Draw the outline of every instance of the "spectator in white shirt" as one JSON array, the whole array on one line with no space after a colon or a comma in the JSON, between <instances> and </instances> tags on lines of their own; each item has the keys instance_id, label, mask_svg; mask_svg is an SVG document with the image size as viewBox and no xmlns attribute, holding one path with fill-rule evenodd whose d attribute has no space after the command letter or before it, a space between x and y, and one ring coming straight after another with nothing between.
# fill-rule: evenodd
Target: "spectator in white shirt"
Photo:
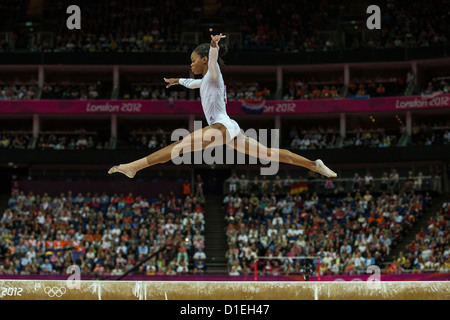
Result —
<instances>
[{"instance_id":1,"label":"spectator in white shirt","mask_svg":"<svg viewBox=\"0 0 450 320\"><path fill-rule=\"evenodd\" d=\"M272 225L276 227L278 226L282 226L283 224L283 220L279 215L279 213L276 213L275 216L272 221Z\"/></svg>"},{"instance_id":2,"label":"spectator in white shirt","mask_svg":"<svg viewBox=\"0 0 450 320\"><path fill-rule=\"evenodd\" d=\"M241 230L237 239L241 244L247 244L248 242L248 236L246 235L244 230Z\"/></svg>"},{"instance_id":3,"label":"spectator in white shirt","mask_svg":"<svg viewBox=\"0 0 450 320\"><path fill-rule=\"evenodd\" d=\"M258 231L255 229L253 228L249 230L249 236L248 234L249 243L252 244L257 242L258 240Z\"/></svg>"},{"instance_id":4,"label":"spectator in white shirt","mask_svg":"<svg viewBox=\"0 0 450 320\"><path fill-rule=\"evenodd\" d=\"M340 248L340 254L343 255L344 248L346 250L346 254L349 255L352 253L352 247L349 245L347 240L344 240L344 242L342 246Z\"/></svg>"},{"instance_id":5,"label":"spectator in white shirt","mask_svg":"<svg viewBox=\"0 0 450 320\"><path fill-rule=\"evenodd\" d=\"M445 130L445 132L443 136L444 144L446 145L450 144L450 132L449 130Z\"/></svg>"},{"instance_id":6,"label":"spectator in white shirt","mask_svg":"<svg viewBox=\"0 0 450 320\"><path fill-rule=\"evenodd\" d=\"M141 242L140 247L139 245L138 250L139 254L147 255L148 253L148 246L146 246L144 242Z\"/></svg>"},{"instance_id":7,"label":"spectator in white shirt","mask_svg":"<svg viewBox=\"0 0 450 320\"><path fill-rule=\"evenodd\" d=\"M122 241L118 247L116 248L116 252L118 255L121 251L123 255L127 255L128 248L127 247L123 241Z\"/></svg>"},{"instance_id":8,"label":"spectator in white shirt","mask_svg":"<svg viewBox=\"0 0 450 320\"><path fill-rule=\"evenodd\" d=\"M121 234L121 230L118 224L117 223L111 231L111 235L112 233L113 237L119 237Z\"/></svg>"},{"instance_id":9,"label":"spectator in white shirt","mask_svg":"<svg viewBox=\"0 0 450 320\"><path fill-rule=\"evenodd\" d=\"M124 274L124 272L120 265L118 263L113 270L112 269L111 275L119 276Z\"/></svg>"},{"instance_id":10,"label":"spectator in white shirt","mask_svg":"<svg viewBox=\"0 0 450 320\"><path fill-rule=\"evenodd\" d=\"M193 225L194 223L194 219L191 217L189 216L185 216L187 217L183 218L182 223L185 228L187 224Z\"/></svg>"},{"instance_id":11,"label":"spectator in white shirt","mask_svg":"<svg viewBox=\"0 0 450 320\"><path fill-rule=\"evenodd\" d=\"M271 235L274 234L276 236L278 234L278 230L273 227L275 226L270 225L272 226L268 227L267 234L269 238L273 236Z\"/></svg>"},{"instance_id":12,"label":"spectator in white shirt","mask_svg":"<svg viewBox=\"0 0 450 320\"><path fill-rule=\"evenodd\" d=\"M361 252L357 252L359 253L354 254L352 258L354 265L358 272L359 271L363 271L365 268L364 258L362 257Z\"/></svg>"},{"instance_id":13,"label":"spectator in white shirt","mask_svg":"<svg viewBox=\"0 0 450 320\"><path fill-rule=\"evenodd\" d=\"M400 224L403 220L403 216L401 215L396 211L395 213L394 211L394 220L395 222Z\"/></svg>"},{"instance_id":14,"label":"spectator in white shirt","mask_svg":"<svg viewBox=\"0 0 450 320\"><path fill-rule=\"evenodd\" d=\"M364 178L364 182L366 189L371 189L373 186L373 177L369 171L365 176Z\"/></svg>"},{"instance_id":15,"label":"spectator in white shirt","mask_svg":"<svg viewBox=\"0 0 450 320\"><path fill-rule=\"evenodd\" d=\"M431 256L432 252L433 251L425 246L423 246L423 250L421 254L423 259L426 260Z\"/></svg>"},{"instance_id":16,"label":"spectator in white shirt","mask_svg":"<svg viewBox=\"0 0 450 320\"><path fill-rule=\"evenodd\" d=\"M193 213L193 218L194 220L199 219L200 222L203 223L204 223L204 216L202 212L198 211L197 211Z\"/></svg>"},{"instance_id":17,"label":"spectator in white shirt","mask_svg":"<svg viewBox=\"0 0 450 320\"><path fill-rule=\"evenodd\" d=\"M196 261L202 260L206 260L206 255L203 251L202 248L199 248L197 252L194 254L193 259Z\"/></svg>"},{"instance_id":18,"label":"spectator in white shirt","mask_svg":"<svg viewBox=\"0 0 450 320\"><path fill-rule=\"evenodd\" d=\"M231 192L230 194L225 196L223 200L223 204L226 205L230 202L233 203L234 203L234 196L231 195Z\"/></svg>"},{"instance_id":19,"label":"spectator in white shirt","mask_svg":"<svg viewBox=\"0 0 450 320\"><path fill-rule=\"evenodd\" d=\"M49 274L52 273L53 269L53 265L51 264L49 259L45 259L44 263L41 266L42 272Z\"/></svg>"},{"instance_id":20,"label":"spectator in white shirt","mask_svg":"<svg viewBox=\"0 0 450 320\"><path fill-rule=\"evenodd\" d=\"M237 187L239 183L239 179L236 174L237 173L233 173L229 179L228 178L229 186L229 191L232 192L237 192Z\"/></svg>"}]
</instances>

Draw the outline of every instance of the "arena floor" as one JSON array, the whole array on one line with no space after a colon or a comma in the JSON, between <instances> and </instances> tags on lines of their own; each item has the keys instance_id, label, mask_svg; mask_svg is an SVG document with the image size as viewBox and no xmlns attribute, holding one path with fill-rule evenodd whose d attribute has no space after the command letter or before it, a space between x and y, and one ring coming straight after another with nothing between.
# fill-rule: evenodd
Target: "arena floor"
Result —
<instances>
[{"instance_id":1,"label":"arena floor","mask_svg":"<svg viewBox=\"0 0 450 320\"><path fill-rule=\"evenodd\" d=\"M70 283L66 281L46 280L0 280L0 300L450 300L450 282L440 281L417 282L413 281L378 282L379 288L370 288L367 282L217 282L145 281L80 281L76 283Z\"/></svg>"}]
</instances>

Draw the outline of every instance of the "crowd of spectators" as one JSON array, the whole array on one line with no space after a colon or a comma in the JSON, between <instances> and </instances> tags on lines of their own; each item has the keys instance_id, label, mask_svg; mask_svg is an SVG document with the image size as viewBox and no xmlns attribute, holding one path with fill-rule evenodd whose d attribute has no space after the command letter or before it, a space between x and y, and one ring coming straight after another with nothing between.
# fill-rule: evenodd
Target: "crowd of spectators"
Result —
<instances>
[{"instance_id":1,"label":"crowd of spectators","mask_svg":"<svg viewBox=\"0 0 450 320\"><path fill-rule=\"evenodd\" d=\"M345 97L345 91L348 97L366 97L401 96L405 94L407 86L412 80L410 72L406 78L399 76L393 76L388 79L378 76L366 76L352 79L347 88L343 85L343 78L331 76L329 80L319 81L312 79L306 81L291 77L285 81L283 92L278 94L275 82L246 81L231 79L226 80L227 90L227 101L238 101L242 99L261 100L275 100L279 99L286 100L337 99ZM29 81L0 81L0 99L16 100L21 99L35 99L39 97L43 99L109 99L113 95L111 86L100 81L94 82L85 81L81 82L61 81L46 82L42 88L38 88L37 81L33 79ZM119 98L124 99L161 100L182 100L199 99L199 92L189 90L181 86L174 87L167 89L164 83L146 82L122 83ZM422 91L422 95L429 95L438 92L448 93L450 88L446 78L438 78L427 83ZM408 93L413 95L415 91Z\"/></svg>"},{"instance_id":2,"label":"crowd of spectators","mask_svg":"<svg viewBox=\"0 0 450 320\"><path fill-rule=\"evenodd\" d=\"M284 92L278 97L275 82L262 84L257 81L227 80L227 100L232 101L244 99L260 100L274 100L278 99L287 100L334 99L343 98L347 91L347 97L357 97L366 96L370 97L401 96L405 94L407 86L412 80L410 72L406 78L399 76L393 76L388 79L380 76L366 76L352 79L347 88L344 87L342 78L319 82L313 79L306 81L291 77L284 83ZM36 79L29 81L0 81L0 99L36 99L41 91L41 99L111 99L112 89L100 81L94 82L74 82L64 81L45 83L41 90L38 86ZM167 100L165 99L179 100L192 99L191 95L187 89L180 86L167 90L164 83L144 82L135 82L128 84L122 84L120 99ZM433 79L423 86L422 95L429 95L437 92L448 93L450 88L446 78ZM194 91L193 99L199 99L199 95Z\"/></svg>"},{"instance_id":3,"label":"crowd of spectators","mask_svg":"<svg viewBox=\"0 0 450 320\"><path fill-rule=\"evenodd\" d=\"M80 1L76 4L82 8L82 29L78 31L69 30L66 26L66 17L58 13L66 10L70 2L62 1L56 5L46 6L42 16L43 24L54 33L53 41L35 41L31 50L41 52L149 52L181 51L185 52L191 49L188 43L182 41L181 36L183 23L194 23L190 30L195 31L196 19L202 11L202 4L200 0L190 1L176 1L172 0L163 2L138 0L132 4L119 1L107 1L103 0L94 2L88 1Z\"/></svg>"},{"instance_id":4,"label":"crowd of spectators","mask_svg":"<svg viewBox=\"0 0 450 320\"><path fill-rule=\"evenodd\" d=\"M238 31L242 33L242 49L248 51L269 51L292 52L299 51L332 50L335 44L330 40L326 46L325 41L320 40L316 36L319 26L323 26L328 13L325 7L319 2L311 2L303 1L301 6L288 1L275 2L271 0L267 0L262 3L255 1L241 2L233 0L220 0L222 8L217 14L228 21L236 20L240 22Z\"/></svg>"},{"instance_id":5,"label":"crowd of spectators","mask_svg":"<svg viewBox=\"0 0 450 320\"><path fill-rule=\"evenodd\" d=\"M440 167L431 167L428 175L424 174L423 171L419 171L415 174L411 169L406 175L400 175L398 171L394 168L389 171L384 171L375 179L369 171L365 175L361 175L357 172L355 172L348 185L348 190L355 192L368 192L366 190L382 192L408 192L412 191L419 192L425 192L426 197L429 191L441 193L442 173Z\"/></svg>"},{"instance_id":6,"label":"crowd of spectators","mask_svg":"<svg viewBox=\"0 0 450 320\"><path fill-rule=\"evenodd\" d=\"M408 71L406 75L399 73L392 73L388 75L383 75L379 74L375 75L362 75L353 77L350 82L347 89L347 97L360 97L362 96L377 97L403 96L411 84L415 84L415 77L412 71ZM408 94L414 94L415 87L414 90Z\"/></svg>"},{"instance_id":7,"label":"crowd of spectators","mask_svg":"<svg viewBox=\"0 0 450 320\"><path fill-rule=\"evenodd\" d=\"M0 133L0 149L26 149L30 147L30 144L32 140L32 136L31 132L11 132L5 131L7 132Z\"/></svg>"},{"instance_id":8,"label":"crowd of spectators","mask_svg":"<svg viewBox=\"0 0 450 320\"><path fill-rule=\"evenodd\" d=\"M399 140L399 135L391 132L387 133L385 128L379 128L375 130L365 130L361 127L356 130L353 130L346 134L342 144L343 148L352 147L360 147L381 148L392 147L396 146Z\"/></svg>"},{"instance_id":9,"label":"crowd of spectators","mask_svg":"<svg viewBox=\"0 0 450 320\"><path fill-rule=\"evenodd\" d=\"M400 251L399 255L390 266L386 267L385 272L394 274L410 272L415 273L420 273L429 271L446 272L450 272L450 235L449 231L450 223L450 201L446 201L442 206L438 212L428 220L425 228L421 228L418 234L416 234L415 239L405 246L404 250Z\"/></svg>"},{"instance_id":10,"label":"crowd of spectators","mask_svg":"<svg viewBox=\"0 0 450 320\"><path fill-rule=\"evenodd\" d=\"M81 266L82 275L101 277L112 276L120 276L149 255L165 247L160 253L139 267L136 273L151 275L171 275L191 273L203 273L205 269L204 238L204 205L195 197L187 196L183 198L177 197L171 192L165 196L161 194L152 200L130 194L117 194L111 195L87 192L74 194L70 191L53 196L46 193L23 192L14 190L0 220L0 274L65 274L68 266L75 264Z\"/></svg>"},{"instance_id":11,"label":"crowd of spectators","mask_svg":"<svg viewBox=\"0 0 450 320\"><path fill-rule=\"evenodd\" d=\"M101 82L76 82L61 81L57 82L45 83L42 89L41 99L106 99L111 97L111 91L104 87ZM342 98L344 93L344 87L341 83L342 79L321 84L314 80L306 81L291 77L285 84L284 94L279 98L283 100L322 99L335 99ZM187 89L180 86L167 90L163 83L138 82L122 86L120 97L124 99L162 100L170 99L177 100L192 99ZM383 84L383 79L378 77L370 78L353 79L348 87L347 96L369 96L374 97L403 95L405 88L403 77L393 77ZM275 83L261 85L258 81L245 81L229 79L227 83L227 100L231 101L244 99L263 100L277 100ZM37 81L34 79L28 82L20 81L0 81L0 99L36 99L40 90L37 85ZM437 92L449 92L448 82L444 80L428 82L421 94L429 94ZM199 99L198 94L194 94L194 99Z\"/></svg>"},{"instance_id":12,"label":"crowd of spectators","mask_svg":"<svg viewBox=\"0 0 450 320\"><path fill-rule=\"evenodd\" d=\"M449 34L448 23L449 16L448 11L448 3L440 1L431 1L424 3L416 0L412 1L401 0L399 1L386 1L382 7L382 27L379 33L375 36L370 36L365 39L358 37L354 38L352 43L347 44L348 47L359 48L421 48L445 46L449 43L448 34ZM348 9L352 5L349 2L344 10Z\"/></svg>"},{"instance_id":13,"label":"crowd of spectators","mask_svg":"<svg viewBox=\"0 0 450 320\"><path fill-rule=\"evenodd\" d=\"M308 149L347 148L363 147L368 148L379 148L394 147L398 145L401 137L406 131L406 127L402 122L397 130L382 128L370 129L359 127L347 131L345 137L340 141L339 128L330 126L326 128L320 127L313 127L310 129L302 129L300 132L295 125L289 133L289 140L284 143L292 149L308 150ZM413 122L411 129L411 137L410 144L420 146L446 145L450 145L450 121L444 121L432 122L430 121L424 121L420 122Z\"/></svg>"},{"instance_id":14,"label":"crowd of spectators","mask_svg":"<svg viewBox=\"0 0 450 320\"><path fill-rule=\"evenodd\" d=\"M285 92L282 99L285 100L300 100L304 99L308 100L313 99L336 99L341 98L342 91L343 87L343 79L336 80L336 81L324 84L320 84L314 80L306 81L291 77L288 80L285 85Z\"/></svg>"},{"instance_id":15,"label":"crowd of spectators","mask_svg":"<svg viewBox=\"0 0 450 320\"><path fill-rule=\"evenodd\" d=\"M429 81L426 84L422 92L423 95L431 95L437 93L446 93L444 94L450 93L450 88L449 81L450 77L443 77L439 78L433 78Z\"/></svg>"},{"instance_id":16,"label":"crowd of spectators","mask_svg":"<svg viewBox=\"0 0 450 320\"><path fill-rule=\"evenodd\" d=\"M347 88L344 86L342 77L333 81L329 80L325 83L321 83L314 80L304 81L297 78L290 78L285 85L285 92L283 96L283 100L306 99L336 99L345 97L346 90L346 97L360 97L364 96L373 97L377 97L400 96L404 94L408 84L412 79L408 77L396 76L387 77L375 76L365 76L363 77L356 77L351 80Z\"/></svg>"},{"instance_id":17,"label":"crowd of spectators","mask_svg":"<svg viewBox=\"0 0 450 320\"><path fill-rule=\"evenodd\" d=\"M101 88L101 82L91 83L74 83L63 81L64 82L51 83L47 83L43 86L41 99L73 99L86 100L106 98L112 98L109 96L103 96Z\"/></svg>"},{"instance_id":18,"label":"crowd of spectators","mask_svg":"<svg viewBox=\"0 0 450 320\"><path fill-rule=\"evenodd\" d=\"M124 88L121 95L123 99L163 100L188 100L192 99L189 91L185 88L181 86L173 87L167 90L164 84L146 83L134 83L128 88ZM275 98L274 91L270 89L266 86L261 86L257 81L245 82L238 80L231 80L226 82L227 94L227 101L237 101L243 99L260 100L270 100ZM194 91L193 99L199 99L199 93Z\"/></svg>"},{"instance_id":19,"label":"crowd of spectators","mask_svg":"<svg viewBox=\"0 0 450 320\"><path fill-rule=\"evenodd\" d=\"M273 194L277 196L286 194L291 192L291 187L295 180L288 174L285 179L281 179L278 175L273 179L268 179L266 175L264 175L259 179L259 175L255 175L253 179L251 179L245 174L238 175L236 172L233 172L231 176L226 180L226 185L225 192L228 192L232 194L237 193L248 196L253 193L259 196L265 193ZM300 176L300 181L304 178Z\"/></svg>"},{"instance_id":20,"label":"crowd of spectators","mask_svg":"<svg viewBox=\"0 0 450 320\"><path fill-rule=\"evenodd\" d=\"M367 265L382 265L390 250L430 205L431 199L413 190L406 192L384 192L376 194L367 189L365 193L349 193L344 197L324 197L317 194L307 192L294 195L288 194L281 196L265 193L261 196L252 193L248 196L237 193L231 193L224 198L223 204L226 211L227 233L229 248L227 253L229 272L233 274L244 274L253 269L255 257L274 258L258 261L258 272L271 275L301 273L302 263L294 257L321 257L321 274L350 274L365 273Z\"/></svg>"},{"instance_id":21,"label":"crowd of spectators","mask_svg":"<svg viewBox=\"0 0 450 320\"><path fill-rule=\"evenodd\" d=\"M70 131L61 131L41 132L36 140L34 139L31 131L6 131L0 134L0 149L25 149L48 150L69 150L110 149L110 145L109 141L100 141L97 136L97 132L86 132L82 127L80 130Z\"/></svg>"},{"instance_id":22,"label":"crowd of spectators","mask_svg":"<svg viewBox=\"0 0 450 320\"><path fill-rule=\"evenodd\" d=\"M326 128L320 126L309 129L304 129L299 130L296 126L293 126L289 132L290 146L291 149L307 150L322 149L329 149L336 148L337 146L338 128L330 126Z\"/></svg>"},{"instance_id":23,"label":"crowd of spectators","mask_svg":"<svg viewBox=\"0 0 450 320\"><path fill-rule=\"evenodd\" d=\"M443 172L441 166L432 166L428 168L418 168L400 174L396 168L389 170L378 170L374 175L369 171L364 173L347 171L340 173L338 179L330 179L322 177L316 173L311 171L305 176L299 175L294 177L289 173L282 177L278 175L271 179L264 176L255 175L253 178L249 177L244 173L239 173L233 172L229 178L225 181L224 188L224 192L233 194L237 193L243 196L250 196L250 194L254 194L259 197L264 194L268 194L279 197L289 194L293 195L304 192L316 193L328 196L335 196L351 193L359 193L364 194L368 191L372 193L384 193L419 192L424 193L428 197L427 192L442 193L443 179Z\"/></svg>"},{"instance_id":24,"label":"crowd of spectators","mask_svg":"<svg viewBox=\"0 0 450 320\"><path fill-rule=\"evenodd\" d=\"M257 81L252 81L246 82L238 80L231 80L226 82L227 98L228 101L238 101L243 99L256 100L273 100L275 97L275 92L274 88L266 85L262 85Z\"/></svg>"},{"instance_id":25,"label":"crowd of spectators","mask_svg":"<svg viewBox=\"0 0 450 320\"><path fill-rule=\"evenodd\" d=\"M450 145L450 121L445 121L434 122L428 121L423 121L419 123L413 122L411 129L412 133L411 140L412 145L423 146L446 145Z\"/></svg>"},{"instance_id":26,"label":"crowd of spectators","mask_svg":"<svg viewBox=\"0 0 450 320\"><path fill-rule=\"evenodd\" d=\"M128 88L124 88L121 95L123 99L130 99L153 100L184 100L189 99L189 97L187 89L181 86L174 87L170 89L166 89L166 86L163 84L147 83L134 83Z\"/></svg>"},{"instance_id":27,"label":"crowd of spectators","mask_svg":"<svg viewBox=\"0 0 450 320\"><path fill-rule=\"evenodd\" d=\"M394 96L398 96L403 94L406 88L403 84L398 82L397 79L392 79L392 82L384 83L381 82L377 83L371 81L367 83L363 82L351 82L348 87L348 96L351 97L365 96L376 97Z\"/></svg>"},{"instance_id":28,"label":"crowd of spectators","mask_svg":"<svg viewBox=\"0 0 450 320\"><path fill-rule=\"evenodd\" d=\"M128 147L135 149L160 149L172 143L171 138L171 131L166 131L159 127L154 131L134 130L130 132L128 139Z\"/></svg>"},{"instance_id":29,"label":"crowd of spectators","mask_svg":"<svg viewBox=\"0 0 450 320\"><path fill-rule=\"evenodd\" d=\"M0 80L0 100L31 100L35 99L38 89L36 81L27 81L29 82L21 81L9 81L5 82Z\"/></svg>"},{"instance_id":30,"label":"crowd of spectators","mask_svg":"<svg viewBox=\"0 0 450 320\"><path fill-rule=\"evenodd\" d=\"M302 1L300 5L287 0L279 1L272 0L254 1L221 0L216 2L218 8L210 8L214 3L206 7L200 0L190 1L177 1L171 0L162 2L138 0L131 4L118 1L95 1L80 0L78 5L83 8L82 30L69 30L66 26L66 16L60 14L70 5L70 1L60 1L55 5L45 5L42 13L40 30L54 33L52 39L36 38L24 45L29 50L40 52L145 52L190 51L194 45L190 39L182 39L183 32L202 32L202 22L209 18L209 14L204 10L213 10L216 23L231 22L230 32L241 33L242 37L238 40L229 39L232 50L294 52L331 51L342 48L384 48L429 47L443 46L448 44L448 4L444 1L431 1L424 4L418 1L388 1L381 4L382 18L380 32L363 36L363 29L348 31L351 37L341 37L338 30L342 27L341 23L349 22L354 19L354 2L344 1L338 4L327 1ZM21 11L20 6L6 5L4 12ZM22 16L16 13L6 15L5 23L15 15ZM11 22L5 25L15 25Z\"/></svg>"},{"instance_id":31,"label":"crowd of spectators","mask_svg":"<svg viewBox=\"0 0 450 320\"><path fill-rule=\"evenodd\" d=\"M86 150L95 149L99 150L104 149L110 149L109 141L98 141L98 139L95 132L76 131L72 132L46 132L40 134L36 143L36 150Z\"/></svg>"},{"instance_id":32,"label":"crowd of spectators","mask_svg":"<svg viewBox=\"0 0 450 320\"><path fill-rule=\"evenodd\" d=\"M433 198L432 193L440 193L442 189L442 168L432 166L428 175L418 172L409 171L403 177L394 167L390 172L386 171L375 179L369 171L362 175L356 172L352 178L342 178L345 187L334 192L327 192L341 182L328 179L321 180L313 174L305 178L292 179L290 174L283 179L279 176L269 179L263 176L260 180L256 174L253 180L248 178L246 174L233 173L227 181L226 188L227 193L223 200L223 208L226 212L227 233L229 248L227 254L229 275L248 274L253 272L255 257L265 257L258 262L258 270L263 274L305 274L305 261L311 261L317 269L317 259L306 260L297 258L320 257L321 262L320 267L321 274L353 274L364 273L368 264L382 266L385 273L403 272L405 259L390 265L384 262L393 246L409 231L420 216L431 206ZM450 211L448 203L444 203L443 208L437 216L429 221L425 234L431 234L431 238L425 241L425 245L435 247L438 242L438 252L432 268L435 271L448 269L448 220ZM424 270L422 265L430 259L420 262L417 254L424 247L422 240L414 252L406 251L415 273ZM313 186L318 183L322 188ZM436 225L440 226L438 231Z\"/></svg>"}]
</instances>

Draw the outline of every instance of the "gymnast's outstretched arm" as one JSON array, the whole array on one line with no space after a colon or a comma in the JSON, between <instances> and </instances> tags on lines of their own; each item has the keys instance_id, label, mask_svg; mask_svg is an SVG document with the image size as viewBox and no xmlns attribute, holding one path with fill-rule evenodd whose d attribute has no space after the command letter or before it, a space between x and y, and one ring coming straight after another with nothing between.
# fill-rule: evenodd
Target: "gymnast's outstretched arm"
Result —
<instances>
[{"instance_id":1,"label":"gymnast's outstretched arm","mask_svg":"<svg viewBox=\"0 0 450 320\"><path fill-rule=\"evenodd\" d=\"M170 79L164 78L165 82L167 82L168 83L166 87L167 88L168 88L173 85L182 85L190 89L195 89L200 88L202 81L202 79L182 78L168 78Z\"/></svg>"}]
</instances>

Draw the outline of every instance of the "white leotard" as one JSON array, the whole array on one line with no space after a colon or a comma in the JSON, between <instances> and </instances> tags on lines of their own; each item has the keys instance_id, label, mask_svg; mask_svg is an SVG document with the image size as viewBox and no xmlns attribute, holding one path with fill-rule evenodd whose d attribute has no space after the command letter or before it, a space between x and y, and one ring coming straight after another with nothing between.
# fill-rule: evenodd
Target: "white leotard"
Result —
<instances>
[{"instance_id":1,"label":"white leotard","mask_svg":"<svg viewBox=\"0 0 450 320\"><path fill-rule=\"evenodd\" d=\"M210 47L208 65L208 71L202 79L192 79L180 78L179 83L184 86L191 89L200 88L200 94L202 106L208 125L219 123L223 124L227 128L231 138L232 139L237 136L240 131L239 125L229 117L226 111L226 89L222 75L218 63L218 56L219 46L215 47Z\"/></svg>"}]
</instances>

